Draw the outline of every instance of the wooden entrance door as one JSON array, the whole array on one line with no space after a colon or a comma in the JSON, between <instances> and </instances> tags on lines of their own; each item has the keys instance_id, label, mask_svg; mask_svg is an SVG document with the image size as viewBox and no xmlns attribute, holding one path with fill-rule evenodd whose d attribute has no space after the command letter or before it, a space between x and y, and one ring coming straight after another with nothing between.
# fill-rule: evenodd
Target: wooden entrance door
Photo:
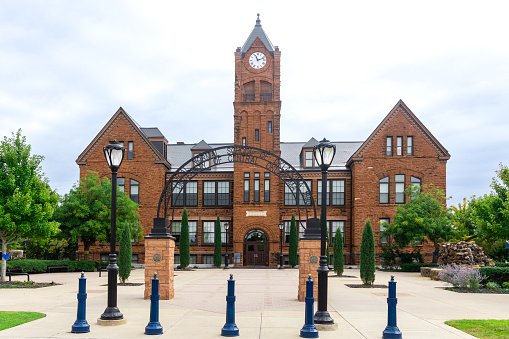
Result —
<instances>
[{"instance_id":1,"label":"wooden entrance door","mask_svg":"<svg viewBox=\"0 0 509 339\"><path fill-rule=\"evenodd\" d=\"M249 231L245 238L244 245L244 266L268 266L268 261L269 257L268 250L268 242L265 233L259 230Z\"/></svg>"}]
</instances>

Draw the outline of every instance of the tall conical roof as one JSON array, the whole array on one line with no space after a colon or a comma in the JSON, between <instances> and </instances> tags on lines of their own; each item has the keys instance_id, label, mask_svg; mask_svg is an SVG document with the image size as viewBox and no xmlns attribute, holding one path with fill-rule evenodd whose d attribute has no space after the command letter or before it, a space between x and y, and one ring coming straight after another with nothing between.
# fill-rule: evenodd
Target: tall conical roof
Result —
<instances>
[{"instance_id":1,"label":"tall conical roof","mask_svg":"<svg viewBox=\"0 0 509 339\"><path fill-rule=\"evenodd\" d=\"M274 49L274 48L270 40L262 28L260 18L259 19L260 14L258 12L257 17L256 24L253 30L241 49L242 55L243 56L244 56L251 46L256 39L256 38L260 38L261 41L265 47L271 54L273 57Z\"/></svg>"}]
</instances>

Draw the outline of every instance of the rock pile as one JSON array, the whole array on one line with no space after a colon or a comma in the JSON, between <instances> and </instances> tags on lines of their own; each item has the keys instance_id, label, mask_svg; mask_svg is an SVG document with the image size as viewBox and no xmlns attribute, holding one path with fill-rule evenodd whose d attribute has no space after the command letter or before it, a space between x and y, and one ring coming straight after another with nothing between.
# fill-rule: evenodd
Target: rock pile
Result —
<instances>
[{"instance_id":1,"label":"rock pile","mask_svg":"<svg viewBox=\"0 0 509 339\"><path fill-rule=\"evenodd\" d=\"M467 265L484 267L485 266L496 266L492 259L488 259L484 253L482 247L480 247L473 241L468 242L460 241L458 242L446 243L442 244L441 252L440 257L443 264L448 264Z\"/></svg>"}]
</instances>

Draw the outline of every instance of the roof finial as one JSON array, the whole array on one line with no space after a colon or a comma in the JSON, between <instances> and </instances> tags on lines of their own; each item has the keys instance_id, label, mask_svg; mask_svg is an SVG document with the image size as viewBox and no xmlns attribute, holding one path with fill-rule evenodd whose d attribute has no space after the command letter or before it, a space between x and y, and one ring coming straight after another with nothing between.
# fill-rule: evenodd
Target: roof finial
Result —
<instances>
[{"instance_id":1,"label":"roof finial","mask_svg":"<svg viewBox=\"0 0 509 339\"><path fill-rule=\"evenodd\" d=\"M256 25L260 25L260 17L259 19L260 14L258 12L257 15Z\"/></svg>"}]
</instances>

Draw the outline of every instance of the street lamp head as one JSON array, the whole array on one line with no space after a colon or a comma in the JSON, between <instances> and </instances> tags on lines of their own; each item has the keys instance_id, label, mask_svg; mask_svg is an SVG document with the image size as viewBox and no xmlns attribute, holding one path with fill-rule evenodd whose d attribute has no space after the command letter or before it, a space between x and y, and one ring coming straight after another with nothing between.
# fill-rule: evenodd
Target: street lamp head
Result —
<instances>
[{"instance_id":1,"label":"street lamp head","mask_svg":"<svg viewBox=\"0 0 509 339\"><path fill-rule=\"evenodd\" d=\"M279 229L282 230L283 230L284 226L284 224L282 221L279 225Z\"/></svg>"},{"instance_id":2,"label":"street lamp head","mask_svg":"<svg viewBox=\"0 0 509 339\"><path fill-rule=\"evenodd\" d=\"M123 160L125 151L125 148L115 140L106 146L103 147L106 160L110 169L115 172L118 170Z\"/></svg>"},{"instance_id":3,"label":"street lamp head","mask_svg":"<svg viewBox=\"0 0 509 339\"><path fill-rule=\"evenodd\" d=\"M313 150L316 161L322 170L327 170L331 165L336 152L336 146L326 139L324 139L314 146Z\"/></svg>"},{"instance_id":4,"label":"street lamp head","mask_svg":"<svg viewBox=\"0 0 509 339\"><path fill-rule=\"evenodd\" d=\"M227 230L229 229L229 224L230 223L226 222L224 224L224 229Z\"/></svg>"}]
</instances>

